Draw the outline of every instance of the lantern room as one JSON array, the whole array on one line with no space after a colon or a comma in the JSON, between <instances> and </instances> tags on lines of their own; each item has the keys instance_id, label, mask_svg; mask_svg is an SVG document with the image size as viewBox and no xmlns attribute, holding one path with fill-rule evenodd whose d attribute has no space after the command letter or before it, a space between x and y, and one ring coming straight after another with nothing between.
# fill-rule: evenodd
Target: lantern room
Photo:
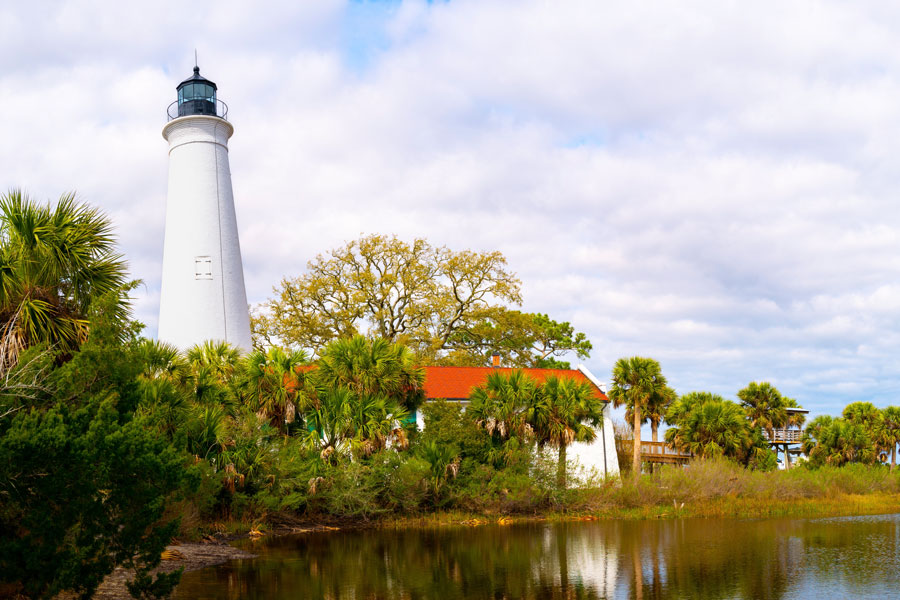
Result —
<instances>
[{"instance_id":1,"label":"lantern room","mask_svg":"<svg viewBox=\"0 0 900 600\"><path fill-rule=\"evenodd\" d=\"M180 83L177 87L178 99L169 109L169 118L174 118L195 115L205 115L226 118L227 110L223 102L217 100L217 85L200 74L199 66L194 66L193 75Z\"/></svg>"}]
</instances>

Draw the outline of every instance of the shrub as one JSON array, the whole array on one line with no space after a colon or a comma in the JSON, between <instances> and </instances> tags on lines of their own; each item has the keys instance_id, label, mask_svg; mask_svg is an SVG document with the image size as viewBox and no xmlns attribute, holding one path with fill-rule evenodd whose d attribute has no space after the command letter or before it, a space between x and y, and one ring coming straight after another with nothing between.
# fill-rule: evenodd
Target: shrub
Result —
<instances>
[{"instance_id":1,"label":"shrub","mask_svg":"<svg viewBox=\"0 0 900 600\"><path fill-rule=\"evenodd\" d=\"M117 411L114 395L87 402L82 408L74 409L62 404L47 411L30 410L0 424L0 529L0 582L22 582L24 594L34 597L50 597L63 590L72 590L88 598L108 573L118 564L136 568L144 584L172 588L179 575L159 575L157 585L141 575L159 563L161 552L178 527L177 521L161 522L168 497L182 486L189 476L183 465L184 456L146 430L143 423Z\"/></svg>"},{"instance_id":2,"label":"shrub","mask_svg":"<svg viewBox=\"0 0 900 600\"><path fill-rule=\"evenodd\" d=\"M416 512L425 504L429 491L429 477L431 473L431 465L422 459L407 453L401 454L391 451L384 451L375 456L372 461L375 472L383 487L382 502L385 507L393 511L412 513Z\"/></svg>"},{"instance_id":3,"label":"shrub","mask_svg":"<svg viewBox=\"0 0 900 600\"><path fill-rule=\"evenodd\" d=\"M378 501L381 488L371 466L357 462L352 462L330 470L322 494L322 500L327 511L333 515L337 516L369 518L384 513L387 509Z\"/></svg>"}]
</instances>

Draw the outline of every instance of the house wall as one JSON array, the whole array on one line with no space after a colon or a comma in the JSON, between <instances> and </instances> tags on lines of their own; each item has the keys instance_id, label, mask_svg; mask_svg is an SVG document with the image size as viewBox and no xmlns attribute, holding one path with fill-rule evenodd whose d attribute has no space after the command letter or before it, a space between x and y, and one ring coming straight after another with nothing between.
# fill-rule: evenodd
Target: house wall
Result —
<instances>
[{"instance_id":1,"label":"house wall","mask_svg":"<svg viewBox=\"0 0 900 600\"><path fill-rule=\"evenodd\" d=\"M603 425L593 443L585 443L577 442L568 448L567 457L571 460L577 459L580 465L589 470L594 469L600 476L619 476L619 467L612 422L610 404L603 409Z\"/></svg>"},{"instance_id":2,"label":"house wall","mask_svg":"<svg viewBox=\"0 0 900 600\"><path fill-rule=\"evenodd\" d=\"M596 469L597 473L604 476L619 476L619 466L615 442L611 413L611 404L607 404L603 411L603 420L601 430L597 432L599 436L591 443L575 443L569 450L569 456L577 458L581 465L588 469ZM598 379L583 365L579 365L578 369L595 385L602 391L606 392L606 386Z\"/></svg>"}]
</instances>

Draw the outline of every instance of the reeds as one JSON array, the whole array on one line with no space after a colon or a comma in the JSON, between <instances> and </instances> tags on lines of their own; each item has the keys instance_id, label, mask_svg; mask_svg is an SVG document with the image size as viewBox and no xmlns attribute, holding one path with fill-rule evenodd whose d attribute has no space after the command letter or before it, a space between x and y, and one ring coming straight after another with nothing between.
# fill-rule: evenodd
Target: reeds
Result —
<instances>
[{"instance_id":1,"label":"reeds","mask_svg":"<svg viewBox=\"0 0 900 600\"><path fill-rule=\"evenodd\" d=\"M687 467L664 466L656 473L635 478L626 476L619 485L607 483L591 491L583 490L576 511L649 517L672 516L752 516L803 515L868 513L900 510L900 476L880 466L853 465L815 469L797 468L786 471L761 472L747 470L732 462L724 460L695 461Z\"/></svg>"}]
</instances>

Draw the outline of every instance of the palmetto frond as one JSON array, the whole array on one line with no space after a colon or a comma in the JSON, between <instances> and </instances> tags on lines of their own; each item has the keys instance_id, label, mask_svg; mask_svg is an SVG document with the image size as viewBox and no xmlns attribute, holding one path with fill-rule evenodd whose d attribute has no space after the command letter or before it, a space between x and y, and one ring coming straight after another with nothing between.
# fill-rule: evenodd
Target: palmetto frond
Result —
<instances>
[{"instance_id":1,"label":"palmetto frond","mask_svg":"<svg viewBox=\"0 0 900 600\"><path fill-rule=\"evenodd\" d=\"M577 438L581 441L592 441L597 434L591 425L598 425L602 420L603 403L597 396L594 388L590 383L566 377L550 376L540 387L537 395L538 399L529 410L528 421L535 431L539 444L546 444L556 447L572 444Z\"/></svg>"},{"instance_id":2,"label":"palmetto frond","mask_svg":"<svg viewBox=\"0 0 900 600\"><path fill-rule=\"evenodd\" d=\"M838 466L848 462L858 462L871 463L875 460L878 429L870 429L864 424L844 418L833 418L826 415L812 420L804 432L802 440L804 450L813 464L828 464ZM871 414L864 406L863 412Z\"/></svg>"},{"instance_id":3,"label":"palmetto frond","mask_svg":"<svg viewBox=\"0 0 900 600\"><path fill-rule=\"evenodd\" d=\"M786 426L789 420L787 410L790 404L774 386L767 382L751 382L747 387L741 390L737 394L753 427L758 427L772 434L775 429Z\"/></svg>"},{"instance_id":4,"label":"palmetto frond","mask_svg":"<svg viewBox=\"0 0 900 600\"><path fill-rule=\"evenodd\" d=\"M209 340L191 347L186 353L187 361L195 372L205 368L222 381L227 381L236 372L241 355L241 350L224 341Z\"/></svg>"},{"instance_id":5,"label":"palmetto frond","mask_svg":"<svg viewBox=\"0 0 900 600\"><path fill-rule=\"evenodd\" d=\"M137 354L143 365L142 377L146 379L165 379L181 384L187 381L190 374L190 367L180 351L173 345L158 340L141 339L137 347Z\"/></svg>"},{"instance_id":6,"label":"palmetto frond","mask_svg":"<svg viewBox=\"0 0 900 600\"><path fill-rule=\"evenodd\" d=\"M301 368L308 363L306 354L301 351L294 351L273 347L264 352L256 351L249 354L242 363L242 385L254 409L266 415L273 425L284 431L287 423L292 423L299 414L308 404L313 393L308 383L308 373Z\"/></svg>"},{"instance_id":7,"label":"palmetto frond","mask_svg":"<svg viewBox=\"0 0 900 600\"><path fill-rule=\"evenodd\" d=\"M753 439L744 412L740 406L717 395L704 392L693 392L683 396L673 404L668 413L666 419L672 426L665 432L665 441L671 446L694 454L703 458L710 458L719 456L744 457L753 446Z\"/></svg>"},{"instance_id":8,"label":"palmetto frond","mask_svg":"<svg viewBox=\"0 0 900 600\"><path fill-rule=\"evenodd\" d=\"M36 343L49 343L62 353L72 352L88 337L88 314L98 298L114 293L117 300L106 310L112 310L115 318L121 321L128 317L128 300L124 292L126 267L121 255L114 253L114 239L110 222L99 210L77 202L72 194L64 195L53 207L35 202L18 190L13 190L0 198L0 318L8 335L16 343L8 344L5 359L0 368L7 368L15 362L18 350Z\"/></svg>"},{"instance_id":9,"label":"palmetto frond","mask_svg":"<svg viewBox=\"0 0 900 600\"><path fill-rule=\"evenodd\" d=\"M470 404L468 411L492 434L496 433L503 440L515 435L524 436L527 432L528 414L536 400L538 388L535 381L521 370L514 370L508 373L493 372L488 376L485 384L474 389L470 397Z\"/></svg>"},{"instance_id":10,"label":"palmetto frond","mask_svg":"<svg viewBox=\"0 0 900 600\"><path fill-rule=\"evenodd\" d=\"M338 339L327 346L318 362L316 376L322 384L331 387L345 387L360 395L383 395L401 404L413 411L423 398L424 370L415 366L413 354L405 347L380 338L371 340L358 335L349 338Z\"/></svg>"}]
</instances>

